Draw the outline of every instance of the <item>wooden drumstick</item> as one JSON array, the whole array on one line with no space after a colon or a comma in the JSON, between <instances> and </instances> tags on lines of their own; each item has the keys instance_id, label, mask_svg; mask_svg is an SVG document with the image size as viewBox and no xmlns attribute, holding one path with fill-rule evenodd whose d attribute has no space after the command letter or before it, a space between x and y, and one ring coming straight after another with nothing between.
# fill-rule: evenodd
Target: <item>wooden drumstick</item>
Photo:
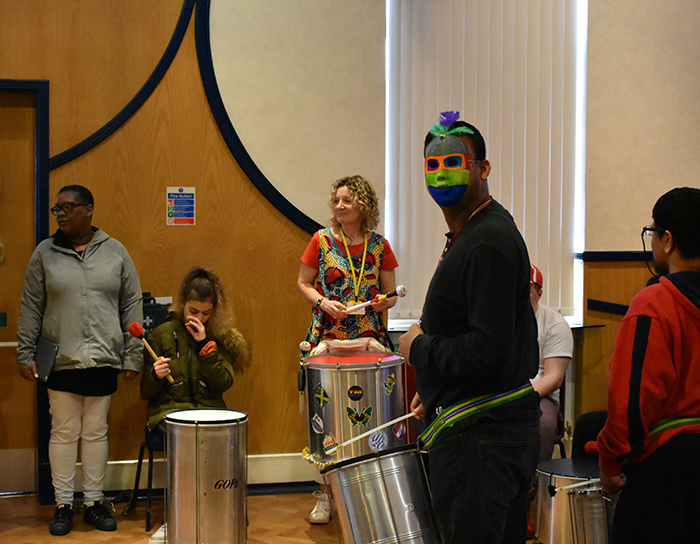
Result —
<instances>
[{"instance_id":1,"label":"wooden drumstick","mask_svg":"<svg viewBox=\"0 0 700 544\"><path fill-rule=\"evenodd\" d=\"M142 343L146 348L149 353L155 361L159 358L152 349L144 337L144 331L142 326L137 322L132 322L128 327L129 333L134 337L140 339ZM166 377L170 383L174 383L174 379L172 377L169 373Z\"/></svg>"},{"instance_id":2,"label":"wooden drumstick","mask_svg":"<svg viewBox=\"0 0 700 544\"><path fill-rule=\"evenodd\" d=\"M407 291L404 285L399 285L395 290L389 293L380 295L376 298L377 302L396 296L403 297L406 295ZM372 299L374 300L364 302L346 309L346 312L350 314L368 306L372 304L376 300Z\"/></svg>"},{"instance_id":3,"label":"wooden drumstick","mask_svg":"<svg viewBox=\"0 0 700 544\"><path fill-rule=\"evenodd\" d=\"M600 484L601 480L596 478L560 487L555 488L555 492L569 490L587 486L596 485Z\"/></svg>"},{"instance_id":4,"label":"wooden drumstick","mask_svg":"<svg viewBox=\"0 0 700 544\"><path fill-rule=\"evenodd\" d=\"M417 416L418 414L414 412L410 412L383 424L357 436L346 441L341 444L332 446L328 448L324 448L324 452L328 455L331 455L337 452L337 450L372 434L377 431L386 427L397 423L408 418Z\"/></svg>"}]
</instances>

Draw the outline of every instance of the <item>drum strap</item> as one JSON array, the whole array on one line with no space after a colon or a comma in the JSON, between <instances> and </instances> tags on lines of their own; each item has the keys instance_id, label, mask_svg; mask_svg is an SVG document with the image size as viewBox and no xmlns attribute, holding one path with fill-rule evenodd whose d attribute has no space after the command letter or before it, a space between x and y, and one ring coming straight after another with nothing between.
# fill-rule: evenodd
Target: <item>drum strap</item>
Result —
<instances>
[{"instance_id":1,"label":"drum strap","mask_svg":"<svg viewBox=\"0 0 700 544\"><path fill-rule=\"evenodd\" d=\"M433 446L437 438L442 431L465 419L493 408L524 397L532 392L533 388L529 381L527 384L517 389L493 395L485 395L465 400L454 405L442 411L439 417L428 426L418 438L419 447L427 451Z\"/></svg>"},{"instance_id":2,"label":"drum strap","mask_svg":"<svg viewBox=\"0 0 700 544\"><path fill-rule=\"evenodd\" d=\"M650 437L652 437L662 432L670 429L688 425L695 425L700 424L700 417L675 417L661 420L654 424L650 425L649 429Z\"/></svg>"}]
</instances>

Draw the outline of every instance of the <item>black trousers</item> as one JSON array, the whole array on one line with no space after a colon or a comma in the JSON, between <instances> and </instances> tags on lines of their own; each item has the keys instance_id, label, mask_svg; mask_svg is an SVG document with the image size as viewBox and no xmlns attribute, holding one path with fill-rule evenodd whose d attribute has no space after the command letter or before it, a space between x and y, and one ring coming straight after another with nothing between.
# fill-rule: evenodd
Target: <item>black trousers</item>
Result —
<instances>
[{"instance_id":1,"label":"black trousers","mask_svg":"<svg viewBox=\"0 0 700 544\"><path fill-rule=\"evenodd\" d=\"M656 544L666 542L676 544L700 544L700 434L681 434L672 438L657 451L639 464L626 468L627 483L621 492L615 511L610 544Z\"/></svg>"}]
</instances>

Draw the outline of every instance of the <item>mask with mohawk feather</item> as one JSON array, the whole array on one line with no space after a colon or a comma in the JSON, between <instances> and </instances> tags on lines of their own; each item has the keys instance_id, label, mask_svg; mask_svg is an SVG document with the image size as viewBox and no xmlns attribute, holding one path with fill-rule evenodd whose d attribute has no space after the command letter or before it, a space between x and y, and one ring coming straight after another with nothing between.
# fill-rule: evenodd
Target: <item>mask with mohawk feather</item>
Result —
<instances>
[{"instance_id":1,"label":"mask with mohawk feather","mask_svg":"<svg viewBox=\"0 0 700 544\"><path fill-rule=\"evenodd\" d=\"M441 113L437 122L430 130L430 134L436 137L427 145L425 152L425 177L428 190L434 200L442 207L451 207L455 205L463 198L470 181L469 162L470 158L468 150L463 141L458 136L462 134L474 134L473 130L463 126L451 127L459 118L459 111L447 111Z\"/></svg>"}]
</instances>

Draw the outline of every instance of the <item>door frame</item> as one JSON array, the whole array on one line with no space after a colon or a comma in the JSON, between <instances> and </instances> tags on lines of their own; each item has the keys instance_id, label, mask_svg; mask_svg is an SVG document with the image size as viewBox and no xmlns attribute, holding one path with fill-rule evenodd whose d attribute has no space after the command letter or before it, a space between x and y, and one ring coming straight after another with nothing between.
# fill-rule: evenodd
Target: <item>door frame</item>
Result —
<instances>
[{"instance_id":1,"label":"door frame","mask_svg":"<svg viewBox=\"0 0 700 544\"><path fill-rule=\"evenodd\" d=\"M35 223L35 245L49 236L49 80L28 80L0 79L0 91L24 92L33 93L35 112L34 203ZM37 381L37 469L36 473L37 499L40 504L52 504L54 500L48 452L51 425L50 421L48 397L45 384Z\"/></svg>"}]
</instances>

